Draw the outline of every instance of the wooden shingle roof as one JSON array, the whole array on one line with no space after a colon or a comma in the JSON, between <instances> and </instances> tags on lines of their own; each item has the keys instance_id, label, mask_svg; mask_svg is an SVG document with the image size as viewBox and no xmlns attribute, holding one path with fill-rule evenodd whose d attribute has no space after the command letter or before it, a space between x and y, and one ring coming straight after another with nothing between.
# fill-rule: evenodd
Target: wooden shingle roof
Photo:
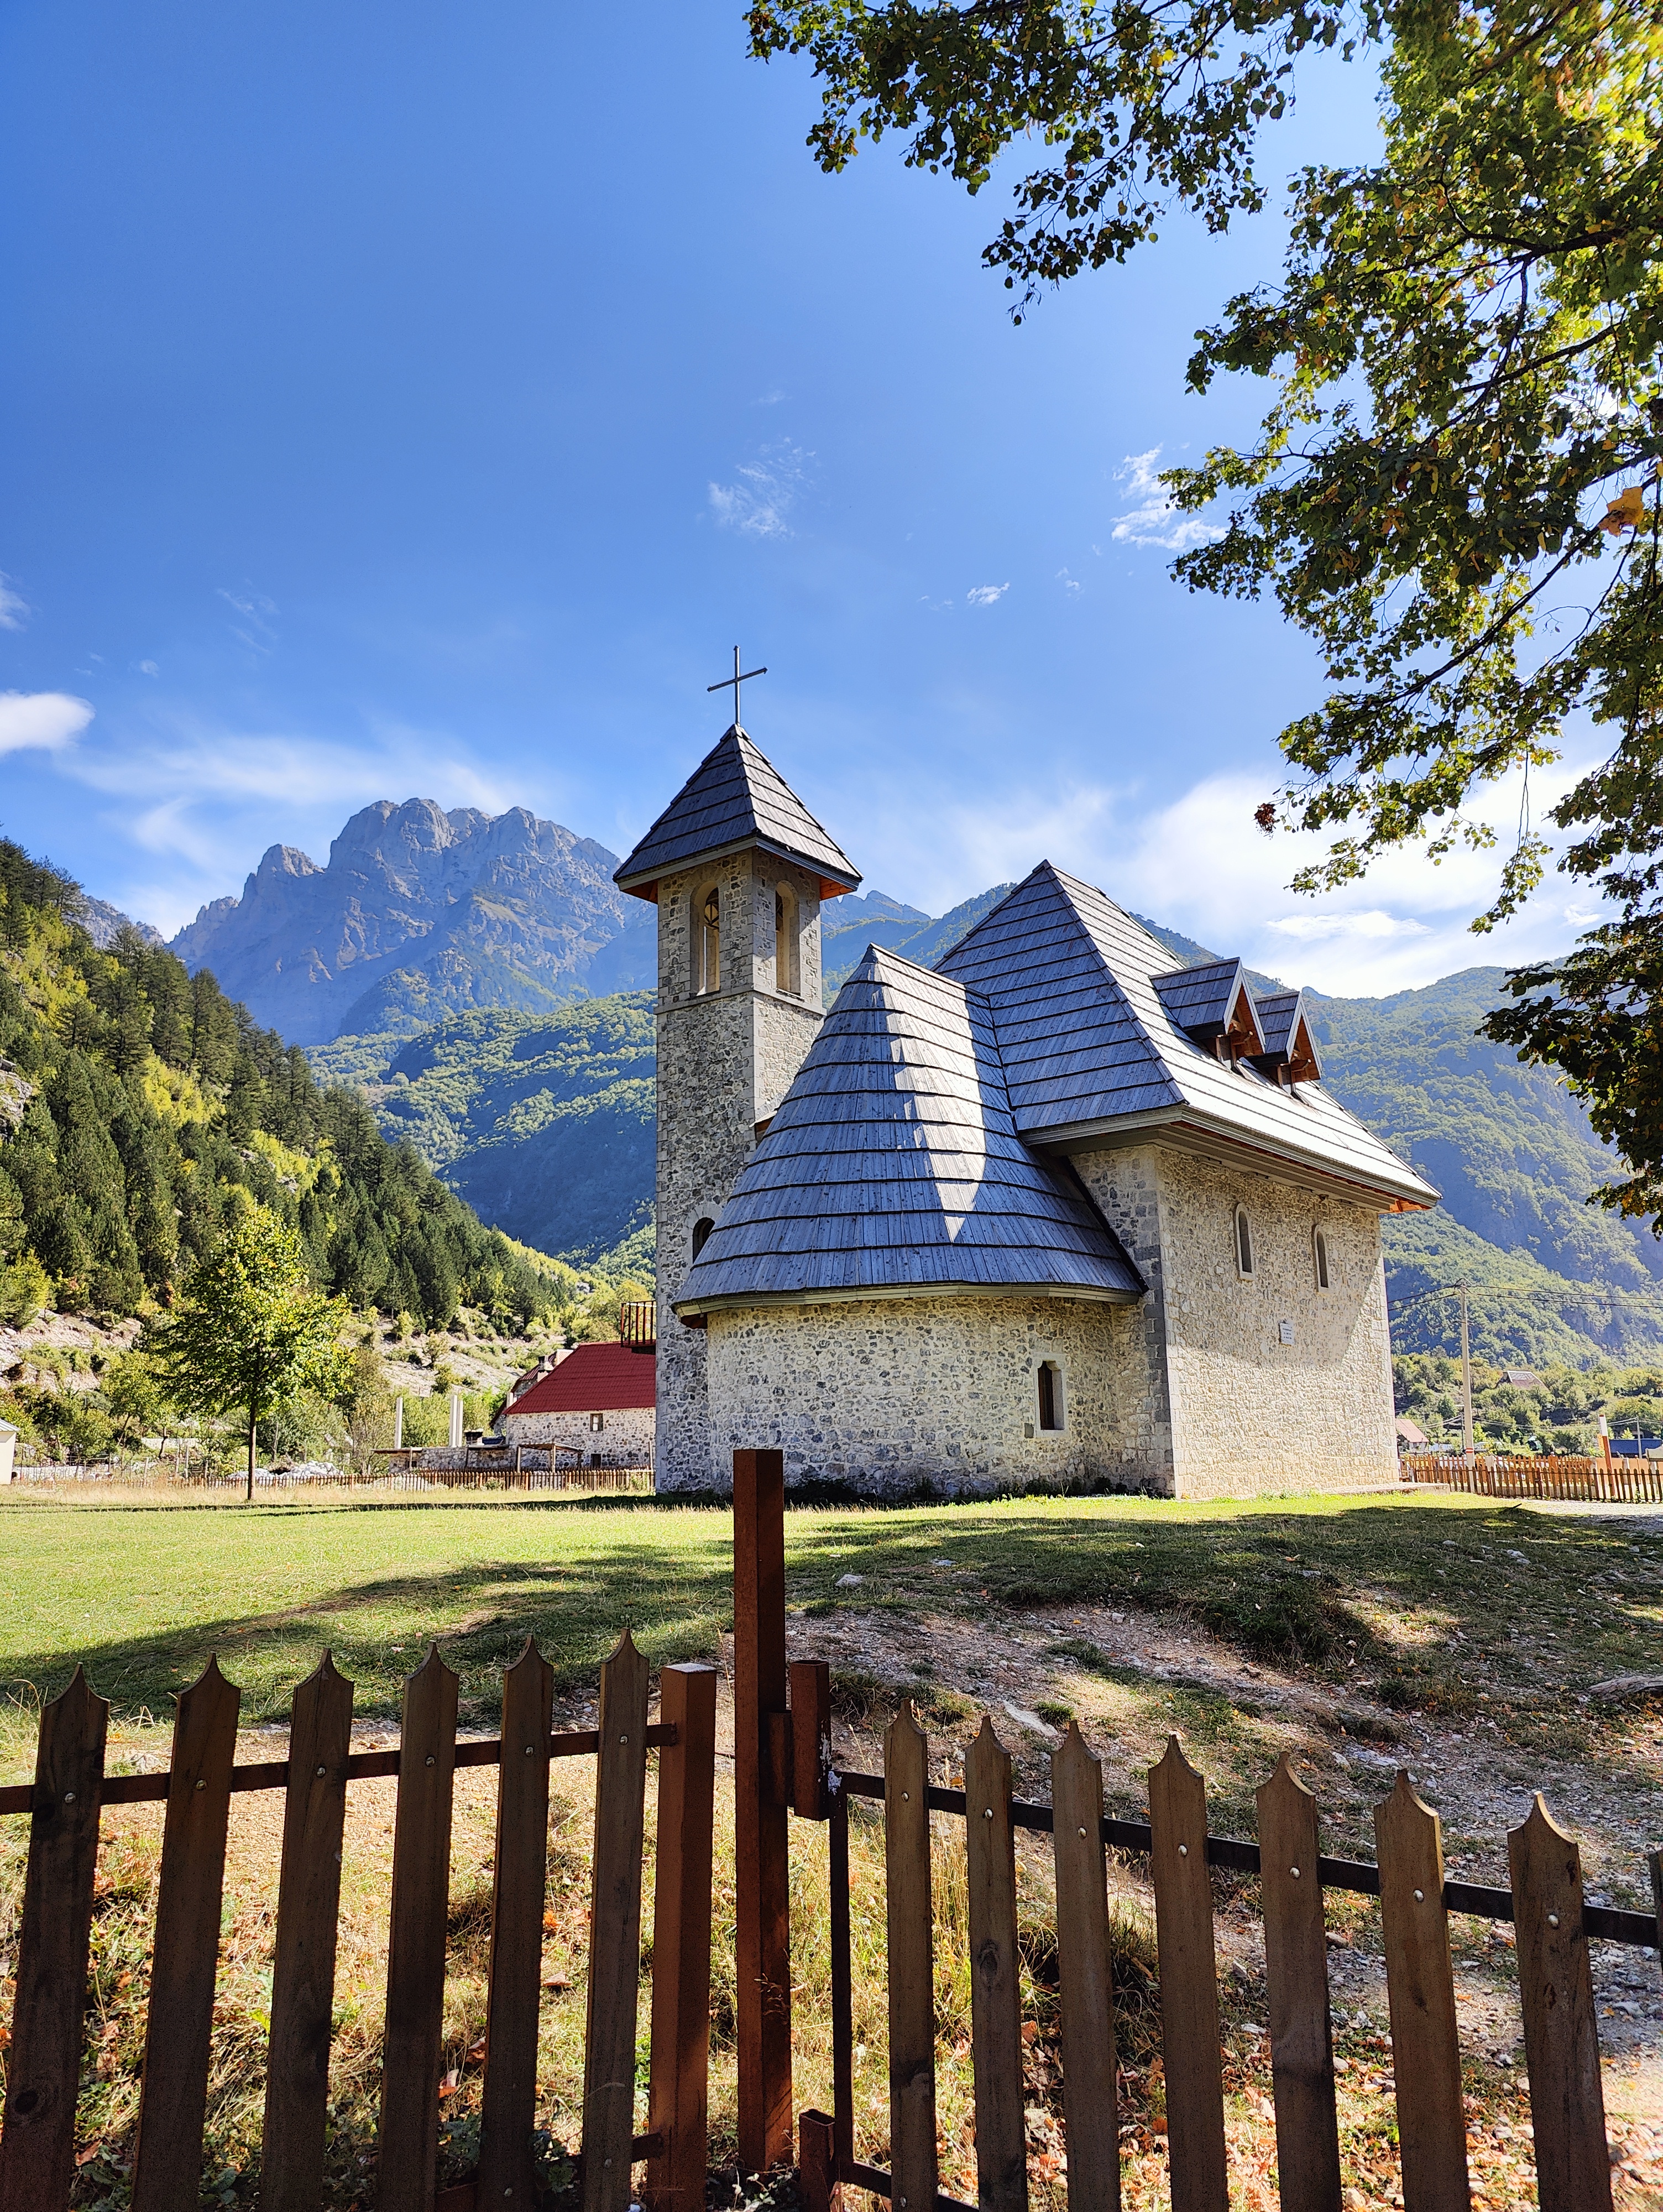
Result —
<instances>
[{"instance_id":1,"label":"wooden shingle roof","mask_svg":"<svg viewBox=\"0 0 1663 2212\"><path fill-rule=\"evenodd\" d=\"M614 874L620 889L646 898L655 897L658 878L706 860L758 846L789 857L821 875L823 897L853 890L862 880L858 872L775 769L737 725L732 725Z\"/></svg>"},{"instance_id":2,"label":"wooden shingle roof","mask_svg":"<svg viewBox=\"0 0 1663 2212\"><path fill-rule=\"evenodd\" d=\"M1017 1133L987 1002L961 982L873 947L842 988L803 1065L687 1277L676 1310L685 1317L731 1305L937 1294L1029 1295L1132 1303L1144 1294L1143 1280L1069 1166L1033 1153Z\"/></svg>"},{"instance_id":3,"label":"wooden shingle roof","mask_svg":"<svg viewBox=\"0 0 1663 2212\"><path fill-rule=\"evenodd\" d=\"M1144 1130L1201 1151L1259 1157L1265 1169L1341 1186L1391 1209L1429 1207L1440 1194L1315 1082L1289 1088L1266 1079L1245 1059L1234 1066L1195 1042L1167 1003L1171 952L1100 890L1045 864L1041 865L943 958L938 969L989 1000L1017 1129L1029 1143L1071 1146L1132 1141Z\"/></svg>"}]
</instances>

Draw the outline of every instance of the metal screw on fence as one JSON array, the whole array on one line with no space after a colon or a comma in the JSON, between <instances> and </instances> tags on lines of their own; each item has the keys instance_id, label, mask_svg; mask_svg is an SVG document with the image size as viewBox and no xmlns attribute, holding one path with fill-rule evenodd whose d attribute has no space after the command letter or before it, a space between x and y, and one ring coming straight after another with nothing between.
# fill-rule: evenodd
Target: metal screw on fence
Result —
<instances>
[{"instance_id":1,"label":"metal screw on fence","mask_svg":"<svg viewBox=\"0 0 1663 2212\"><path fill-rule=\"evenodd\" d=\"M326 1765L319 1765L316 1769L316 1778L324 1779L327 1771Z\"/></svg>"},{"instance_id":2,"label":"metal screw on fence","mask_svg":"<svg viewBox=\"0 0 1663 2212\"><path fill-rule=\"evenodd\" d=\"M1550 1927L1557 1928L1560 1925L1559 1916L1555 1913L1550 1913L1547 1917L1547 1923Z\"/></svg>"},{"instance_id":3,"label":"metal screw on fence","mask_svg":"<svg viewBox=\"0 0 1663 2212\"><path fill-rule=\"evenodd\" d=\"M1177 1847L1179 1856L1188 1856L1188 1844L1180 1842Z\"/></svg>"},{"instance_id":4,"label":"metal screw on fence","mask_svg":"<svg viewBox=\"0 0 1663 2212\"><path fill-rule=\"evenodd\" d=\"M67 1804L75 1802L76 1794L73 1790L64 1791L63 1802Z\"/></svg>"},{"instance_id":5,"label":"metal screw on fence","mask_svg":"<svg viewBox=\"0 0 1663 2212\"><path fill-rule=\"evenodd\" d=\"M1424 1902L1424 1893L1422 1889L1417 1887L1413 1892L1414 1901L1420 1903Z\"/></svg>"}]
</instances>

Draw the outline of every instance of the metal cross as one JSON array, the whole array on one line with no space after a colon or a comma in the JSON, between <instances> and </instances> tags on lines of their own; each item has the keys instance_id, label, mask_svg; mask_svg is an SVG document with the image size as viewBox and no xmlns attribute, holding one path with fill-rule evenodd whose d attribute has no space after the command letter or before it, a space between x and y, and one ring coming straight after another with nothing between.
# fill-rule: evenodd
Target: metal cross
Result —
<instances>
[{"instance_id":1,"label":"metal cross","mask_svg":"<svg viewBox=\"0 0 1663 2212\"><path fill-rule=\"evenodd\" d=\"M743 683L768 672L765 665L750 672L741 672L740 648L737 645L733 649L733 676L707 687L707 692L714 692L731 687L734 696L733 726L740 727L740 688Z\"/></svg>"}]
</instances>

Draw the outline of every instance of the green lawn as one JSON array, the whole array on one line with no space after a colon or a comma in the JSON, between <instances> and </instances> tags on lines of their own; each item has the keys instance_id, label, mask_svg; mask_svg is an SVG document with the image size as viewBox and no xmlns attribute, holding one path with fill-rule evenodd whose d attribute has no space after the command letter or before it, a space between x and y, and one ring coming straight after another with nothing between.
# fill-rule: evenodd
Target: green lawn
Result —
<instances>
[{"instance_id":1,"label":"green lawn","mask_svg":"<svg viewBox=\"0 0 1663 2212\"><path fill-rule=\"evenodd\" d=\"M494 1707L499 1669L533 1634L569 1688L584 1685L626 1624L655 1662L709 1655L731 1617L731 1523L726 1512L653 1504L174 1507L162 1504L75 1504L10 1497L0 1505L0 1681L15 1702L5 1764L15 1778L32 1704L60 1690L76 1659L120 1715L161 1717L212 1652L243 1690L245 1718L276 1717L325 1644L357 1685L360 1714L396 1713L400 1680L437 1638L477 1718ZM1478 1697L1518 1741L1543 1740L1573 1719L1576 1693L1605 1675L1655 1665L1663 1609L1663 1527L1427 1496L1192 1506L1116 1498L792 1512L786 1525L791 1601L797 1606L1029 1609L1044 1603L1183 1607L1215 1632L1263 1656L1292 1656L1405 1710L1466 1711Z\"/></svg>"}]
</instances>

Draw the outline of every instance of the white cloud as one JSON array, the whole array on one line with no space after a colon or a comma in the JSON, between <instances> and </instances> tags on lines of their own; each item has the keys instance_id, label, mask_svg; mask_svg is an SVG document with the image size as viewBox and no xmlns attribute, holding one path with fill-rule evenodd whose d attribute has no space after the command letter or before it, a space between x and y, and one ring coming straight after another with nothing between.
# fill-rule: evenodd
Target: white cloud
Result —
<instances>
[{"instance_id":1,"label":"white cloud","mask_svg":"<svg viewBox=\"0 0 1663 2212\"><path fill-rule=\"evenodd\" d=\"M996 603L1010 588L1009 580L1004 583L998 586L984 585L969 588L965 594L968 603L975 605L990 605Z\"/></svg>"},{"instance_id":2,"label":"white cloud","mask_svg":"<svg viewBox=\"0 0 1663 2212\"><path fill-rule=\"evenodd\" d=\"M150 659L137 663L138 672L152 678L157 677L160 672L158 664Z\"/></svg>"},{"instance_id":3,"label":"white cloud","mask_svg":"<svg viewBox=\"0 0 1663 2212\"><path fill-rule=\"evenodd\" d=\"M1056 580L1061 583L1065 592L1071 594L1078 594L1083 588L1080 580L1073 579L1068 568L1065 568L1056 572Z\"/></svg>"},{"instance_id":4,"label":"white cloud","mask_svg":"<svg viewBox=\"0 0 1663 2212\"><path fill-rule=\"evenodd\" d=\"M1126 483L1129 496L1140 502L1115 520L1110 535L1114 542L1159 547L1179 552L1223 536L1223 531L1192 514L1180 514L1158 478L1157 464L1162 449L1159 445L1141 454L1126 457L1115 478Z\"/></svg>"},{"instance_id":5,"label":"white cloud","mask_svg":"<svg viewBox=\"0 0 1663 2212\"><path fill-rule=\"evenodd\" d=\"M1355 912L1294 915L1270 921L1265 926L1268 930L1302 943L1319 943L1339 937L1379 939L1431 933L1428 925L1411 918L1395 915L1377 908Z\"/></svg>"},{"instance_id":6,"label":"white cloud","mask_svg":"<svg viewBox=\"0 0 1663 2212\"><path fill-rule=\"evenodd\" d=\"M735 471L739 482L725 485L712 482L707 486L709 504L719 526L766 538L791 535L786 518L806 480L806 463L813 457L785 440L764 449L756 462L739 465Z\"/></svg>"},{"instance_id":7,"label":"white cloud","mask_svg":"<svg viewBox=\"0 0 1663 2212\"><path fill-rule=\"evenodd\" d=\"M29 694L8 690L0 694L0 754L25 750L39 750L54 753L64 750L94 720L94 709L87 701L58 691Z\"/></svg>"},{"instance_id":8,"label":"white cloud","mask_svg":"<svg viewBox=\"0 0 1663 2212\"><path fill-rule=\"evenodd\" d=\"M6 576L0 571L0 629L17 631L24 627L23 618L29 611L22 597L9 587Z\"/></svg>"}]
</instances>

